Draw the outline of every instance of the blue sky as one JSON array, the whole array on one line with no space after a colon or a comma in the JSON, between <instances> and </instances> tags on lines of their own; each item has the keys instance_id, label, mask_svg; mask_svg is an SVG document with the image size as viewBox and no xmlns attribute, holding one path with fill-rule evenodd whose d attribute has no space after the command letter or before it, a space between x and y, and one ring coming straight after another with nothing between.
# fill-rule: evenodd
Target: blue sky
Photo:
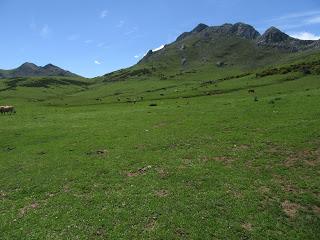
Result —
<instances>
[{"instance_id":1,"label":"blue sky","mask_svg":"<svg viewBox=\"0 0 320 240\"><path fill-rule=\"evenodd\" d=\"M40 65L51 63L81 75L88 77L98 76L108 72L133 65L150 49L155 49L164 44L172 42L182 32L189 31L201 22L210 25L219 25L225 23L245 22L252 25L261 32L270 26L275 26L289 34L297 37L309 39L320 39L320 0L270 0L266 1L248 0L119 0L115 1L105 0L0 0L0 27L1 31L0 52L0 69L12 69L27 61Z\"/></svg>"}]
</instances>

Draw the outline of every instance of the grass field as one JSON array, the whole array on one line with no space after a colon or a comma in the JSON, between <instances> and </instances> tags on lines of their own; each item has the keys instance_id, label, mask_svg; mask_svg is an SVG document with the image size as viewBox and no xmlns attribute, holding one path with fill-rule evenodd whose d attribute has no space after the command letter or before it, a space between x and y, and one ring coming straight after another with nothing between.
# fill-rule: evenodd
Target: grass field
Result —
<instances>
[{"instance_id":1,"label":"grass field","mask_svg":"<svg viewBox=\"0 0 320 240\"><path fill-rule=\"evenodd\" d=\"M10 89L0 91L0 103L16 105L17 115L0 116L0 239L319 239L320 233L320 80L319 75L294 72L258 77L252 72L245 76L237 76L238 71L227 74L228 78L206 71L185 74L162 80L143 78L117 82L105 82L101 79L95 80L72 80L86 83L64 83L47 80L45 85L24 83L42 81L38 79L24 80ZM10 80L0 80L0 89L6 89ZM255 93L248 93L252 88Z\"/></svg>"}]
</instances>

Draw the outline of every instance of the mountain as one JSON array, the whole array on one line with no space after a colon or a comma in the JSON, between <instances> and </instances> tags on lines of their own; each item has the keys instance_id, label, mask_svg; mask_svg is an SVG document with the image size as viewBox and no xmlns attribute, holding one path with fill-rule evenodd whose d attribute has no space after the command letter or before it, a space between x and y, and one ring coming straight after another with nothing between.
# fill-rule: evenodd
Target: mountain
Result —
<instances>
[{"instance_id":1,"label":"mountain","mask_svg":"<svg viewBox=\"0 0 320 240\"><path fill-rule=\"evenodd\" d=\"M204 37L210 37L210 34L231 35L237 36L240 37L247 39L255 39L259 37L260 33L256 31L253 27L247 24L241 23L233 24L235 25L229 24L225 24L221 26L211 27L201 23L195 28L190 32L186 32L181 35L177 38L177 42L181 41L188 37L197 35L198 34L202 32Z\"/></svg>"},{"instance_id":2,"label":"mountain","mask_svg":"<svg viewBox=\"0 0 320 240\"><path fill-rule=\"evenodd\" d=\"M310 49L317 47L315 45L317 41L307 40L301 40L293 38L274 27L270 27L257 41L257 44L260 46L276 47L276 48L289 50L289 51L293 52Z\"/></svg>"},{"instance_id":3,"label":"mountain","mask_svg":"<svg viewBox=\"0 0 320 240\"><path fill-rule=\"evenodd\" d=\"M209 26L205 24L200 24L190 31L182 34L172 43L167 45L161 50L154 52L150 50L146 56L138 63L137 67L143 67L156 66L164 68L179 69L195 68L202 67L206 65L215 65L219 67L224 66L246 68L254 68L271 64L295 52L310 50L320 49L320 41L306 41L293 38L274 27L269 28L266 32L261 35L255 28L250 25L243 23L238 23L234 24L226 24L219 26Z\"/></svg>"},{"instance_id":4,"label":"mountain","mask_svg":"<svg viewBox=\"0 0 320 240\"><path fill-rule=\"evenodd\" d=\"M5 78L26 77L42 77L53 76L74 77L79 77L79 76L75 74L60 68L51 64L47 64L47 65L43 67L35 65L36 64L26 62L19 67L15 69L9 70L0 70L0 78Z\"/></svg>"}]
</instances>

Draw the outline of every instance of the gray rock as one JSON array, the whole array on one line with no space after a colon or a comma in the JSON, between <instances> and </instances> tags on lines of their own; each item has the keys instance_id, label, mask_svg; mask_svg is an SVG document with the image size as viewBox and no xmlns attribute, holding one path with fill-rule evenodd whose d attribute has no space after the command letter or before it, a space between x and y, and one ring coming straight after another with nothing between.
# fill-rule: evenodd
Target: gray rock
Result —
<instances>
[{"instance_id":1,"label":"gray rock","mask_svg":"<svg viewBox=\"0 0 320 240\"><path fill-rule=\"evenodd\" d=\"M184 45L183 43L180 47L181 52L182 51L186 49L185 43Z\"/></svg>"},{"instance_id":2,"label":"gray rock","mask_svg":"<svg viewBox=\"0 0 320 240\"><path fill-rule=\"evenodd\" d=\"M219 60L216 64L217 67L221 67L225 66L225 63L220 61Z\"/></svg>"}]
</instances>

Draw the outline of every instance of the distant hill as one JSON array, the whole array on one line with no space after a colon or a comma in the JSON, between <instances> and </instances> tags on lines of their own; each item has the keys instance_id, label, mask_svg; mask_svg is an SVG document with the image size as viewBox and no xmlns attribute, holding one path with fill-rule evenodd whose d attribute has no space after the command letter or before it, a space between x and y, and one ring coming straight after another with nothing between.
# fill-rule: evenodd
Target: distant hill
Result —
<instances>
[{"instance_id":1,"label":"distant hill","mask_svg":"<svg viewBox=\"0 0 320 240\"><path fill-rule=\"evenodd\" d=\"M297 52L309 50L320 49L320 41L306 41L293 38L274 27L270 28L262 35L250 25L243 23L238 23L234 24L225 24L221 26L208 26L204 24L200 24L191 31L182 34L172 43L167 45L162 49L158 51L154 51L150 50L142 60L138 63L137 67L144 67L149 66L156 67L181 69L194 68L206 65L215 65L219 67L227 67L254 68L271 64L288 55Z\"/></svg>"},{"instance_id":2,"label":"distant hill","mask_svg":"<svg viewBox=\"0 0 320 240\"><path fill-rule=\"evenodd\" d=\"M80 76L70 72L51 64L49 64L43 67L35 65L35 64L26 62L19 67L15 69L9 70L0 70L0 78L6 78L27 77L43 77L54 76L73 77L78 77Z\"/></svg>"}]
</instances>

